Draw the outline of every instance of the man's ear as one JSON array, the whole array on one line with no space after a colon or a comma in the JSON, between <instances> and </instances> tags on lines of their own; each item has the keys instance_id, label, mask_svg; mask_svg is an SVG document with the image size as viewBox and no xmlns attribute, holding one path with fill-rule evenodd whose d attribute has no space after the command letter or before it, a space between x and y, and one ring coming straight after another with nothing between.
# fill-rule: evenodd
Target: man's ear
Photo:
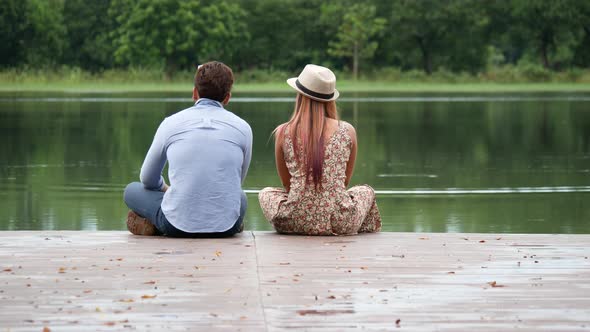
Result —
<instances>
[{"instance_id":1,"label":"man's ear","mask_svg":"<svg viewBox=\"0 0 590 332\"><path fill-rule=\"evenodd\" d=\"M193 90L193 100L196 101L199 99L199 95L198 91L196 87L194 87Z\"/></svg>"},{"instance_id":2,"label":"man's ear","mask_svg":"<svg viewBox=\"0 0 590 332\"><path fill-rule=\"evenodd\" d=\"M231 92L229 92L225 98L222 103L224 104L222 105L226 105L228 104L231 97Z\"/></svg>"}]
</instances>

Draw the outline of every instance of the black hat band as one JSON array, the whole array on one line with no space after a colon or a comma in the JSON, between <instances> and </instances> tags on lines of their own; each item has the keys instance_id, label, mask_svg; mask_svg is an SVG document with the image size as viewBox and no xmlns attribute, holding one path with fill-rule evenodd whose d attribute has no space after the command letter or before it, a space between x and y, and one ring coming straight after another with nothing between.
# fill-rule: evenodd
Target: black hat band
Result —
<instances>
[{"instance_id":1,"label":"black hat band","mask_svg":"<svg viewBox=\"0 0 590 332\"><path fill-rule=\"evenodd\" d=\"M316 98L328 100L332 98L334 95L334 93L328 94L324 94L312 91L313 90L310 90L301 84L298 79L295 82L296 86L303 92L307 94Z\"/></svg>"}]
</instances>

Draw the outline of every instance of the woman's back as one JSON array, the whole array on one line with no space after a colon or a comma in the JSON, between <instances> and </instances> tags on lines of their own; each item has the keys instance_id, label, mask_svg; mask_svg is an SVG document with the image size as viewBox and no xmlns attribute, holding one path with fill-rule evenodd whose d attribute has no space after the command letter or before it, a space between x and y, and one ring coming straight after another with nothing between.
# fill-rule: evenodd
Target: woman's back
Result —
<instances>
[{"instance_id":1,"label":"woman's back","mask_svg":"<svg viewBox=\"0 0 590 332\"><path fill-rule=\"evenodd\" d=\"M289 194L307 197L312 197L325 196L336 191L344 193L346 185L346 169L350 159L351 152L353 148L353 138L349 133L351 125L345 122L330 119L324 131L324 155L322 171L321 185L315 186L302 165L300 159L296 157L306 154L305 148L299 139L298 144L293 144L295 139L287 126L283 132L282 148L286 165L291 176ZM294 148L298 149L297 154ZM321 204L319 201L315 204Z\"/></svg>"},{"instance_id":2,"label":"woman's back","mask_svg":"<svg viewBox=\"0 0 590 332\"><path fill-rule=\"evenodd\" d=\"M335 76L328 68L308 64L298 77L287 80L288 84L299 92L296 100L294 113L290 121L278 127L275 133L275 156L278 173L284 188L264 188L259 194L259 200L264 214L278 232L313 235L354 234L361 232L374 232L380 229L381 221L375 201L375 194L371 187L364 185L345 190L352 175L356 156L356 133L350 124L338 120L335 102L339 95L335 87Z\"/></svg>"}]
</instances>

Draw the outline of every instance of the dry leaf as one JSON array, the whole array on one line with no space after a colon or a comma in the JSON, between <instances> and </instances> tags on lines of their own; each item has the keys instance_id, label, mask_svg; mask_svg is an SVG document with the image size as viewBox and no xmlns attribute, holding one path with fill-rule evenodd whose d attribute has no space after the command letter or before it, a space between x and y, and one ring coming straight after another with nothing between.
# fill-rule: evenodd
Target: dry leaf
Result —
<instances>
[{"instance_id":1,"label":"dry leaf","mask_svg":"<svg viewBox=\"0 0 590 332\"><path fill-rule=\"evenodd\" d=\"M102 310L98 307L96 307L95 310L97 312L102 312Z\"/></svg>"},{"instance_id":2,"label":"dry leaf","mask_svg":"<svg viewBox=\"0 0 590 332\"><path fill-rule=\"evenodd\" d=\"M497 284L496 281L491 281L493 282L488 282L489 285L494 288L497 287L506 287L503 285Z\"/></svg>"},{"instance_id":3,"label":"dry leaf","mask_svg":"<svg viewBox=\"0 0 590 332\"><path fill-rule=\"evenodd\" d=\"M6 272L10 272L13 270L9 268L7 268L2 271Z\"/></svg>"},{"instance_id":4,"label":"dry leaf","mask_svg":"<svg viewBox=\"0 0 590 332\"><path fill-rule=\"evenodd\" d=\"M108 326L113 326L117 323L111 321L110 322L106 322L102 324Z\"/></svg>"},{"instance_id":5,"label":"dry leaf","mask_svg":"<svg viewBox=\"0 0 590 332\"><path fill-rule=\"evenodd\" d=\"M395 323L396 325L396 327L400 327L401 319L397 319Z\"/></svg>"},{"instance_id":6,"label":"dry leaf","mask_svg":"<svg viewBox=\"0 0 590 332\"><path fill-rule=\"evenodd\" d=\"M122 299L118 301L120 302L129 303L134 302L134 300L132 299Z\"/></svg>"},{"instance_id":7,"label":"dry leaf","mask_svg":"<svg viewBox=\"0 0 590 332\"><path fill-rule=\"evenodd\" d=\"M144 282L144 284L154 284L157 282L155 281L147 281L149 282Z\"/></svg>"},{"instance_id":8,"label":"dry leaf","mask_svg":"<svg viewBox=\"0 0 590 332\"><path fill-rule=\"evenodd\" d=\"M349 310L298 310L297 313L302 316L309 315L318 315L325 316L329 315L346 314L351 314L356 312L353 310L347 309Z\"/></svg>"},{"instance_id":9,"label":"dry leaf","mask_svg":"<svg viewBox=\"0 0 590 332\"><path fill-rule=\"evenodd\" d=\"M51 332L50 328L46 327L44 327L43 330L43 332Z\"/></svg>"},{"instance_id":10,"label":"dry leaf","mask_svg":"<svg viewBox=\"0 0 590 332\"><path fill-rule=\"evenodd\" d=\"M242 316L241 315L240 320L245 320L248 318L246 316Z\"/></svg>"},{"instance_id":11,"label":"dry leaf","mask_svg":"<svg viewBox=\"0 0 590 332\"><path fill-rule=\"evenodd\" d=\"M364 267L360 267L361 270L366 270L369 268L362 266Z\"/></svg>"},{"instance_id":12,"label":"dry leaf","mask_svg":"<svg viewBox=\"0 0 590 332\"><path fill-rule=\"evenodd\" d=\"M222 252L220 251L216 251L215 254L218 258L219 257L222 255Z\"/></svg>"},{"instance_id":13,"label":"dry leaf","mask_svg":"<svg viewBox=\"0 0 590 332\"><path fill-rule=\"evenodd\" d=\"M479 243L484 243L487 241L483 240L480 240Z\"/></svg>"},{"instance_id":14,"label":"dry leaf","mask_svg":"<svg viewBox=\"0 0 590 332\"><path fill-rule=\"evenodd\" d=\"M289 265L292 263L286 262L280 262L279 265Z\"/></svg>"},{"instance_id":15,"label":"dry leaf","mask_svg":"<svg viewBox=\"0 0 590 332\"><path fill-rule=\"evenodd\" d=\"M151 299L156 297L158 295L144 295L140 297L143 299Z\"/></svg>"},{"instance_id":16,"label":"dry leaf","mask_svg":"<svg viewBox=\"0 0 590 332\"><path fill-rule=\"evenodd\" d=\"M84 290L84 293L90 293L93 291L91 290Z\"/></svg>"},{"instance_id":17,"label":"dry leaf","mask_svg":"<svg viewBox=\"0 0 590 332\"><path fill-rule=\"evenodd\" d=\"M501 240L502 238L503 237L500 237L496 238L496 240Z\"/></svg>"},{"instance_id":18,"label":"dry leaf","mask_svg":"<svg viewBox=\"0 0 590 332\"><path fill-rule=\"evenodd\" d=\"M427 240L430 238L426 237L421 237L418 239L423 240Z\"/></svg>"},{"instance_id":19,"label":"dry leaf","mask_svg":"<svg viewBox=\"0 0 590 332\"><path fill-rule=\"evenodd\" d=\"M451 271L449 272L446 273L448 274L455 274L455 272Z\"/></svg>"}]
</instances>

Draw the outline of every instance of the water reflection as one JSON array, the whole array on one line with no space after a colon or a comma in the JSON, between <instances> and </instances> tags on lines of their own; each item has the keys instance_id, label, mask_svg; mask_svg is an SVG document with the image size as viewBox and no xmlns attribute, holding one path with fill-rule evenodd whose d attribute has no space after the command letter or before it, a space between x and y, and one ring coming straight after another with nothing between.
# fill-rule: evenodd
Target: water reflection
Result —
<instances>
[{"instance_id":1,"label":"water reflection","mask_svg":"<svg viewBox=\"0 0 590 332\"><path fill-rule=\"evenodd\" d=\"M369 183L379 191L378 201L384 220L384 229L391 231L585 233L590 231L590 214L582 203L588 199L590 168L590 96L584 94L498 95L357 95L345 96L339 105L343 119L355 125L359 139L359 155L353 183ZM158 124L164 117L191 105L184 94L132 94L90 95L1 93L0 98L0 157L0 211L0 229L124 229L125 207L120 197L125 184L138 178L139 168ZM250 229L271 229L263 217L256 199L255 191L266 186L278 185L269 135L276 125L288 119L292 110L291 95L272 95L270 100L257 95L239 96L229 108L251 124L254 132L253 162L245 186L250 190L247 220Z\"/></svg>"}]
</instances>

